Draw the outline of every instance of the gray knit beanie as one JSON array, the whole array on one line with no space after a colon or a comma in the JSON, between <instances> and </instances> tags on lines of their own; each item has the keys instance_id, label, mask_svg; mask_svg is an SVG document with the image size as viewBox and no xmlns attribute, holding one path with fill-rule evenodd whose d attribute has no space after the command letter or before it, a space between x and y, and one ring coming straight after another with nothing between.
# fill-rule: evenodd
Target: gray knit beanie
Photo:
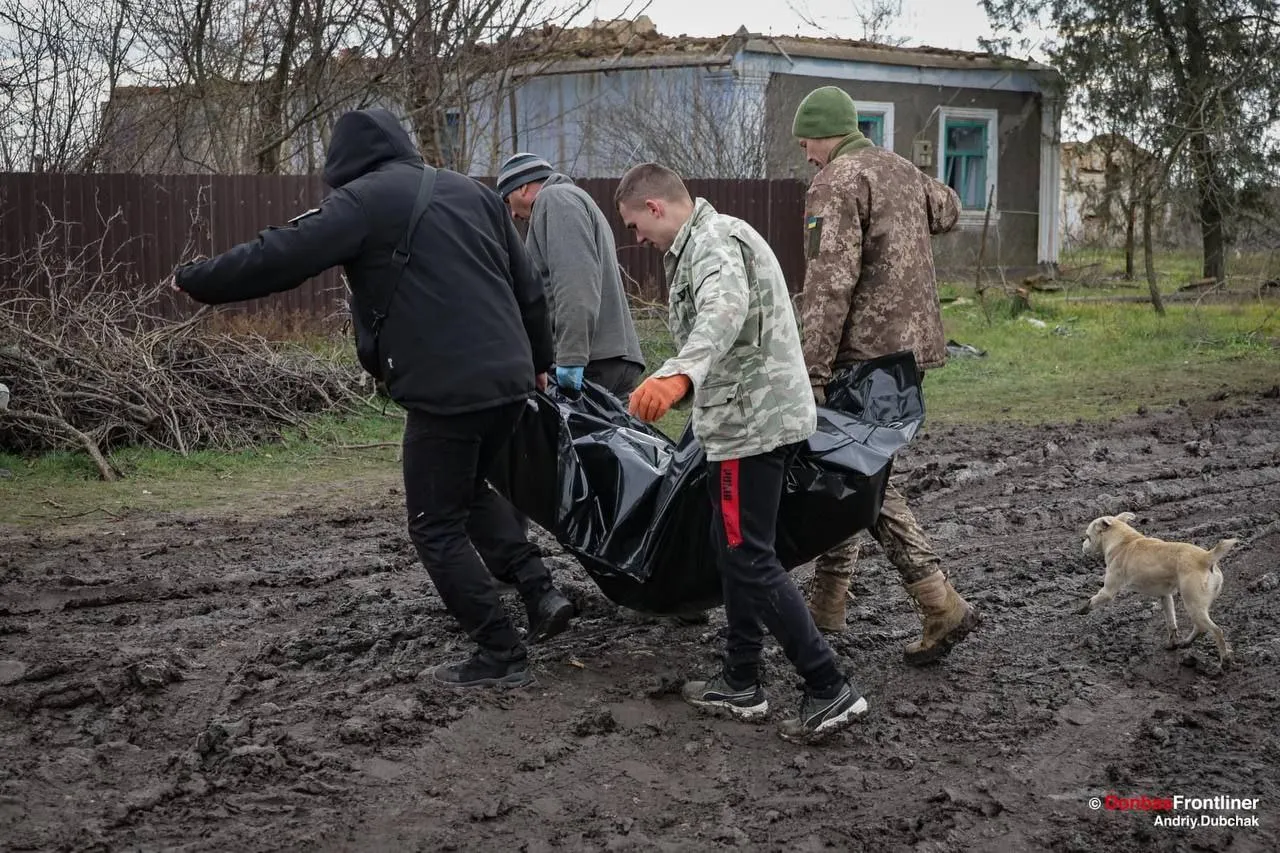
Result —
<instances>
[{"instance_id":1,"label":"gray knit beanie","mask_svg":"<svg viewBox=\"0 0 1280 853\"><path fill-rule=\"evenodd\" d=\"M496 190L500 197L505 200L509 194L530 183L546 180L554 171L548 161L530 153L518 153L505 161L500 170Z\"/></svg>"}]
</instances>

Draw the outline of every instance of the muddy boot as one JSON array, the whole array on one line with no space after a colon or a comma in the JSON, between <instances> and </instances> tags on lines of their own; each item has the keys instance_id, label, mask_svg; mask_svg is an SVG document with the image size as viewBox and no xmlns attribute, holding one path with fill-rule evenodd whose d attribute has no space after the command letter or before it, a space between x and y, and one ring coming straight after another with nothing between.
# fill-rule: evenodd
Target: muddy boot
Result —
<instances>
[{"instance_id":1,"label":"muddy boot","mask_svg":"<svg viewBox=\"0 0 1280 853\"><path fill-rule=\"evenodd\" d=\"M935 661L948 653L952 647L965 638L981 621L977 611L958 594L940 570L923 579L907 585L907 590L920 607L923 621L922 637L908 644L904 649L904 659L909 665L918 666Z\"/></svg>"},{"instance_id":2,"label":"muddy boot","mask_svg":"<svg viewBox=\"0 0 1280 853\"><path fill-rule=\"evenodd\" d=\"M573 604L554 586L549 586L540 592L525 600L528 628L525 641L531 645L545 641L563 632L567 629L574 614Z\"/></svg>"},{"instance_id":3,"label":"muddy boot","mask_svg":"<svg viewBox=\"0 0 1280 853\"><path fill-rule=\"evenodd\" d=\"M846 602L850 581L850 575L846 573L837 573L818 569L809 585L807 605L817 628L824 633L840 633L846 629Z\"/></svg>"}]
</instances>

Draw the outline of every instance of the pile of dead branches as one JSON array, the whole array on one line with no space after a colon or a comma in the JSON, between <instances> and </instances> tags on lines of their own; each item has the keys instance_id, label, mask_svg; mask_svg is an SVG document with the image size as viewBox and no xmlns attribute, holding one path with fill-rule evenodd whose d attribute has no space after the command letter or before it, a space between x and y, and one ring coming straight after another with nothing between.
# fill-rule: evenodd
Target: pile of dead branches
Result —
<instances>
[{"instance_id":1,"label":"pile of dead branches","mask_svg":"<svg viewBox=\"0 0 1280 853\"><path fill-rule=\"evenodd\" d=\"M279 437L286 427L303 427L313 415L352 409L362 404L359 369L288 344L272 343L259 336L216 333L206 327L207 308L188 320L165 319L155 309L166 298L173 298L164 282L131 290L127 266L103 259L92 244L69 257L54 251L57 242L49 235L18 258L4 258L7 286L0 298L0 382L8 386L11 396L7 409L0 412L0 450L28 454L72 447L87 451L107 480L119 475L106 456L112 449L128 445L167 449L184 455L198 449L237 449Z\"/></svg>"}]
</instances>

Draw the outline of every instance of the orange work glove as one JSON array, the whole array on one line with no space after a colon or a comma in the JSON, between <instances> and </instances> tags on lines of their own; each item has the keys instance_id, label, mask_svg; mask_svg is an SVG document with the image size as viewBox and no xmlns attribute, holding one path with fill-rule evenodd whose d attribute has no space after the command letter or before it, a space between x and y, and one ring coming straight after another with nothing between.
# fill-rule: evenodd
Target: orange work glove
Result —
<instances>
[{"instance_id":1,"label":"orange work glove","mask_svg":"<svg viewBox=\"0 0 1280 853\"><path fill-rule=\"evenodd\" d=\"M691 385L690 379L684 374L663 377L650 377L643 382L631 393L629 401L629 412L640 419L649 422L656 421L668 412L670 408L689 392Z\"/></svg>"}]
</instances>

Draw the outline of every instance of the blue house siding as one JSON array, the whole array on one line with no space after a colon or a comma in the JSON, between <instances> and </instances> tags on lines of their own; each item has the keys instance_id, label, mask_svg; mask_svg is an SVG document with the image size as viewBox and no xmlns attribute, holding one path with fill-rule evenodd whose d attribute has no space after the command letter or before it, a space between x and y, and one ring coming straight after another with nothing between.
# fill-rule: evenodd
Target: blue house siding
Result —
<instances>
[{"instance_id":1,"label":"blue house siding","mask_svg":"<svg viewBox=\"0 0 1280 853\"><path fill-rule=\"evenodd\" d=\"M555 167L575 176L619 177L633 161L609 133L608 123L620 121L615 111L649 104L670 116L689 116L695 112L697 98L714 99L720 104L740 98L758 98L762 108L764 96L740 85L736 75L704 66L689 66L588 71L532 77L519 83L514 92L516 119L513 139L509 98L503 98L500 111L495 115L493 98L473 104L469 117L470 175L483 176L495 174L502 161L516 150L534 152L548 159ZM687 139L685 144L697 144L695 139ZM605 117L614 110L613 119Z\"/></svg>"}]
</instances>

